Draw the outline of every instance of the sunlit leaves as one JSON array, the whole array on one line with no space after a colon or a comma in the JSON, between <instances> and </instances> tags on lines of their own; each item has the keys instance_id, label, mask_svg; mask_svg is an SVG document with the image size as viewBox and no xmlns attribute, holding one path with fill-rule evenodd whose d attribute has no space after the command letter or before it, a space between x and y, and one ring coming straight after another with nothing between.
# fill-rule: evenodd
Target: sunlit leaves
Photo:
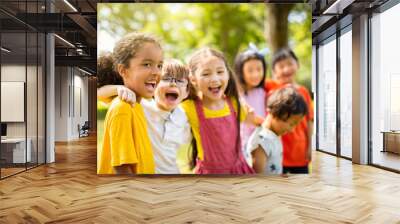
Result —
<instances>
[{"instance_id":1,"label":"sunlit leaves","mask_svg":"<svg viewBox=\"0 0 400 224\"><path fill-rule=\"evenodd\" d=\"M128 32L137 31L152 33L162 39L166 57L172 57L185 60L195 49L206 46L214 47L224 52L232 64L237 53L247 48L249 43L253 42L260 48L269 47L265 33L266 4L262 3L212 3L208 4L202 3L117 3L100 3L98 7L98 25L100 30L104 30L117 39ZM291 10L289 29L289 40L300 60L300 69L296 79L304 85L310 86L311 74L311 11L308 4L298 4ZM267 61L272 57L267 55Z\"/></svg>"}]
</instances>

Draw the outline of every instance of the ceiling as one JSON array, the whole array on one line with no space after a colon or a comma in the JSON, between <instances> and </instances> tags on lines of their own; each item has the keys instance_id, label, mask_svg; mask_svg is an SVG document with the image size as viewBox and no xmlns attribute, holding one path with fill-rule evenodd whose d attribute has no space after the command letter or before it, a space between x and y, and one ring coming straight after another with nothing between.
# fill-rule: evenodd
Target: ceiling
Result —
<instances>
[{"instance_id":1,"label":"ceiling","mask_svg":"<svg viewBox=\"0 0 400 224\"><path fill-rule=\"evenodd\" d=\"M29 59L34 55L37 50L36 38L33 41L34 35L29 34L30 32L37 33L51 32L57 34L55 38L55 45L56 65L78 66L94 74L96 73L97 23L96 0L0 0L0 21L2 33L2 46L7 46L7 49L13 49L7 56L9 60L20 58L24 58L27 54ZM27 35L23 34L27 31Z\"/></svg>"},{"instance_id":2,"label":"ceiling","mask_svg":"<svg viewBox=\"0 0 400 224\"><path fill-rule=\"evenodd\" d=\"M4 39L2 42L4 47L8 43L7 47L15 50L15 57L32 53L34 52L36 47L35 43L28 43L26 53L24 50L25 42L25 38L21 38L21 32L23 33L27 30L37 32L54 32L59 36L55 38L55 43L56 65L61 65L78 66L87 70L94 74L96 73L97 41L97 14L96 7L98 2L133 2L126 0L29 0L0 0L0 24ZM349 15L353 16L360 12L373 9L385 3L388 0L308 0L304 1L294 0L269 0L265 1L269 3L283 2L288 3L303 2L310 3L312 7L313 22L312 29L313 39L319 35L345 16ZM31 41L32 37L28 35L27 42ZM150 2L146 0L141 2Z\"/></svg>"},{"instance_id":3,"label":"ceiling","mask_svg":"<svg viewBox=\"0 0 400 224\"><path fill-rule=\"evenodd\" d=\"M326 34L323 33L330 29L332 30L328 32L336 32L332 25L339 26L344 26L351 23L353 17L366 12L372 11L387 2L389 0L311 0L308 2L312 4L312 23L312 30L313 42L319 37Z\"/></svg>"}]
</instances>

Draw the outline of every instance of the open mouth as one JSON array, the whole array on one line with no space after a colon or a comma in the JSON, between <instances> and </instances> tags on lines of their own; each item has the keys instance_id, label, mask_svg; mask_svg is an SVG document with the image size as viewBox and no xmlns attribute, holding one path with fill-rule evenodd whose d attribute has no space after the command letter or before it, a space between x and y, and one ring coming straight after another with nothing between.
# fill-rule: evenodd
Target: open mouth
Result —
<instances>
[{"instance_id":1,"label":"open mouth","mask_svg":"<svg viewBox=\"0 0 400 224\"><path fill-rule=\"evenodd\" d=\"M221 88L221 86L217 86L219 87L210 87L208 88L209 90L212 94L218 94L220 92Z\"/></svg>"},{"instance_id":2,"label":"open mouth","mask_svg":"<svg viewBox=\"0 0 400 224\"><path fill-rule=\"evenodd\" d=\"M165 95L165 98L170 102L174 102L178 99L179 95L178 92L173 91L169 91L171 92L167 92Z\"/></svg>"},{"instance_id":3,"label":"open mouth","mask_svg":"<svg viewBox=\"0 0 400 224\"><path fill-rule=\"evenodd\" d=\"M149 82L145 82L145 84L146 88L150 91L154 91L156 87L156 83L157 85L156 81L147 81Z\"/></svg>"}]
</instances>

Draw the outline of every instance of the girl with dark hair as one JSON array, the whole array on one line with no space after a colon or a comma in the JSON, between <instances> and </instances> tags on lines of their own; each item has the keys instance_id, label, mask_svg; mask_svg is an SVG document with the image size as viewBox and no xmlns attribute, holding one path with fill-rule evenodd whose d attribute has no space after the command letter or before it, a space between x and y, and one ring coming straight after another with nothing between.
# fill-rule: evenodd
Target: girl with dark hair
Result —
<instances>
[{"instance_id":1,"label":"girl with dark hair","mask_svg":"<svg viewBox=\"0 0 400 224\"><path fill-rule=\"evenodd\" d=\"M190 84L189 79L189 69L180 61L176 59L168 59L163 62L160 81L155 90L154 99L144 100L140 102L136 102L136 94L128 88L118 85L111 85L116 83L110 83L101 87L98 91L98 99L105 99L113 98L117 96L122 100L133 105L139 103L143 108L147 124L147 128L153 152L155 163L155 174L177 174L186 171L187 164L178 164L177 156L180 149L185 149L190 146L192 139L190 126L186 117L185 113L179 106L180 102L187 97ZM185 170L180 170L180 168L186 168Z\"/></svg>"},{"instance_id":2,"label":"girl with dark hair","mask_svg":"<svg viewBox=\"0 0 400 224\"><path fill-rule=\"evenodd\" d=\"M264 88L264 84L267 68L267 64L264 58L264 53L266 49L258 50L254 45L250 45L249 49L245 51L238 54L235 60L235 72L243 93L242 95L247 105L254 109L255 114L261 117L265 117L266 115L265 104L266 106L266 96ZM247 154L245 149L248 139L256 127L254 125L246 123L241 123L241 137L242 149L245 154L247 160L250 160L250 155Z\"/></svg>"},{"instance_id":3,"label":"girl with dark hair","mask_svg":"<svg viewBox=\"0 0 400 224\"><path fill-rule=\"evenodd\" d=\"M153 152L148 134L144 111L142 106L138 103L133 106L118 99L113 99L106 115L104 122L104 134L102 147L98 149L97 162L97 174L151 174L155 172L155 168ZM130 33L119 40L114 47L112 58L108 59L113 62L117 72L116 74L110 71L110 76L120 75L124 85L136 94L137 101L139 102L143 99L154 97L155 88L160 80L160 76L163 59L163 51L158 40L150 35L141 33ZM106 68L109 66L100 64L100 68Z\"/></svg>"}]
</instances>

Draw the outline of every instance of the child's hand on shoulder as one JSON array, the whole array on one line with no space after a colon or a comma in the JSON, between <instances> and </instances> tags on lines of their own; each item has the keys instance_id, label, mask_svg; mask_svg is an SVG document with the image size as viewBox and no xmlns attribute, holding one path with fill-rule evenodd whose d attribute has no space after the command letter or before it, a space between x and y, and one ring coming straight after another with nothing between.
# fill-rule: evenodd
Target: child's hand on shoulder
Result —
<instances>
[{"instance_id":1,"label":"child's hand on shoulder","mask_svg":"<svg viewBox=\"0 0 400 224\"><path fill-rule=\"evenodd\" d=\"M128 88L124 86L118 86L117 89L118 97L122 100L133 105L136 103L136 96L134 92Z\"/></svg>"},{"instance_id":2,"label":"child's hand on shoulder","mask_svg":"<svg viewBox=\"0 0 400 224\"><path fill-rule=\"evenodd\" d=\"M244 107L247 113L247 116L245 122L248 123L252 124L256 126L260 126L263 122L264 120L265 119L260 116L256 114L254 108L250 107L248 104L244 104Z\"/></svg>"}]
</instances>

